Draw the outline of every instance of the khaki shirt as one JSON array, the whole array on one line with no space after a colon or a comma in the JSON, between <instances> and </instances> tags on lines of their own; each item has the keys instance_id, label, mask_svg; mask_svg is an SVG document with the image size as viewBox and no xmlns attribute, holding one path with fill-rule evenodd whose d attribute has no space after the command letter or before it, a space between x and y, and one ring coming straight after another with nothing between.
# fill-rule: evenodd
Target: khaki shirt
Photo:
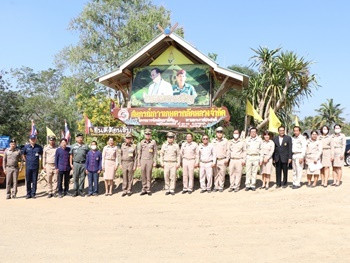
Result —
<instances>
[{"instance_id":1,"label":"khaki shirt","mask_svg":"<svg viewBox=\"0 0 350 263\"><path fill-rule=\"evenodd\" d=\"M47 164L55 164L55 156L57 148L57 146L52 147L51 145L46 145L43 150L43 166L45 166Z\"/></svg>"},{"instance_id":2,"label":"khaki shirt","mask_svg":"<svg viewBox=\"0 0 350 263\"><path fill-rule=\"evenodd\" d=\"M335 155L343 154L345 153L346 145L346 138L344 134L342 133L341 133L338 135L333 134L332 137L334 147L334 151Z\"/></svg>"},{"instance_id":3,"label":"khaki shirt","mask_svg":"<svg viewBox=\"0 0 350 263\"><path fill-rule=\"evenodd\" d=\"M307 142L306 153L306 163L308 164L311 162L315 161L320 160L322 153L322 142L319 140L314 141L311 139L310 138Z\"/></svg>"},{"instance_id":4,"label":"khaki shirt","mask_svg":"<svg viewBox=\"0 0 350 263\"><path fill-rule=\"evenodd\" d=\"M227 151L228 141L226 138L222 138L221 140L218 140L216 137L212 142L214 149L214 153L216 157L216 160L221 160L226 159L224 160L228 161L227 155Z\"/></svg>"},{"instance_id":5,"label":"khaki shirt","mask_svg":"<svg viewBox=\"0 0 350 263\"><path fill-rule=\"evenodd\" d=\"M203 162L206 163L211 162L215 163L216 161L216 157L214 151L213 144L209 143L205 146L204 144L200 144L198 148L198 154L199 162Z\"/></svg>"},{"instance_id":6,"label":"khaki shirt","mask_svg":"<svg viewBox=\"0 0 350 263\"><path fill-rule=\"evenodd\" d=\"M295 154L299 154L302 156L299 158L304 158L305 156L306 150L306 146L307 142L304 136L302 135L297 136L299 137L293 136L292 139L292 153Z\"/></svg>"},{"instance_id":7,"label":"khaki shirt","mask_svg":"<svg viewBox=\"0 0 350 263\"><path fill-rule=\"evenodd\" d=\"M178 144L176 143L168 144L170 143L166 142L162 145L160 153L160 162L163 167L165 161L166 162L176 162L179 167L180 163L180 150Z\"/></svg>"},{"instance_id":8,"label":"khaki shirt","mask_svg":"<svg viewBox=\"0 0 350 263\"><path fill-rule=\"evenodd\" d=\"M124 143L121 146L119 153L119 158L117 158L121 161L125 161L134 162L136 168L137 162L137 146L133 143L128 144Z\"/></svg>"},{"instance_id":9,"label":"khaki shirt","mask_svg":"<svg viewBox=\"0 0 350 263\"><path fill-rule=\"evenodd\" d=\"M261 144L260 159L262 161L264 161L266 158L268 162L272 157L275 149L275 143L271 140L267 141L263 140Z\"/></svg>"},{"instance_id":10,"label":"khaki shirt","mask_svg":"<svg viewBox=\"0 0 350 263\"><path fill-rule=\"evenodd\" d=\"M246 149L244 140L240 139L236 139L238 140L233 139L229 141L227 150L228 158L231 159L245 159L246 157Z\"/></svg>"},{"instance_id":11,"label":"khaki shirt","mask_svg":"<svg viewBox=\"0 0 350 263\"><path fill-rule=\"evenodd\" d=\"M102 167L104 170L105 166L105 160L110 160L115 161L117 167L118 165L118 148L117 146L113 146L107 145L103 148L102 155Z\"/></svg>"},{"instance_id":12,"label":"khaki shirt","mask_svg":"<svg viewBox=\"0 0 350 263\"><path fill-rule=\"evenodd\" d=\"M9 148L5 150L4 154L3 163L3 167L5 171L6 167L13 167L18 168L18 164L20 161L22 165L22 161L21 157L22 155L20 150L15 148L13 151Z\"/></svg>"},{"instance_id":13,"label":"khaki shirt","mask_svg":"<svg viewBox=\"0 0 350 263\"><path fill-rule=\"evenodd\" d=\"M71 146L70 152L71 156L72 154L73 162L84 163L86 160L86 156L89 150L88 146L84 144L80 144L76 143Z\"/></svg>"},{"instance_id":14,"label":"khaki shirt","mask_svg":"<svg viewBox=\"0 0 350 263\"><path fill-rule=\"evenodd\" d=\"M247 138L245 142L246 148L246 155L249 156L260 156L261 147L262 143L262 139L260 137L256 136L255 138L249 137Z\"/></svg>"},{"instance_id":15,"label":"khaki shirt","mask_svg":"<svg viewBox=\"0 0 350 263\"><path fill-rule=\"evenodd\" d=\"M198 164L198 145L197 143L192 141L191 143L185 142L182 144L180 153L181 157L181 159L191 160L195 160L195 163Z\"/></svg>"},{"instance_id":16,"label":"khaki shirt","mask_svg":"<svg viewBox=\"0 0 350 263\"><path fill-rule=\"evenodd\" d=\"M157 145L155 140L150 140L148 141L145 139L141 141L138 146L138 163L140 166L141 160L152 160L153 158L153 164L155 164L157 160Z\"/></svg>"}]
</instances>

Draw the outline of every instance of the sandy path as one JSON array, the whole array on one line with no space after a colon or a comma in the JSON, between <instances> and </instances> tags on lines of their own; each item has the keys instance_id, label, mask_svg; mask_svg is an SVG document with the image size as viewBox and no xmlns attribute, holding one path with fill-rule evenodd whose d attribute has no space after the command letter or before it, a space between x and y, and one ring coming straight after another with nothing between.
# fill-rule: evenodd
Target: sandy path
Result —
<instances>
[{"instance_id":1,"label":"sandy path","mask_svg":"<svg viewBox=\"0 0 350 263\"><path fill-rule=\"evenodd\" d=\"M258 190L254 192L229 193L226 189L223 193L200 194L198 190L191 195L183 195L179 193L174 196L165 196L163 191L158 191L150 197L137 194L122 198L120 192L110 197L66 197L62 199L39 197L35 200L27 200L20 198L13 200L5 200L5 189L0 190L1 231L0 236L0 262L79 262L111 262L177 262L184 260L191 262L283 262L350 262L350 184L349 180L350 168L344 167L344 184L340 187L317 188L311 189L304 186L300 190L282 189ZM19 197L25 194L25 187L22 183L19 190ZM163 182L156 182L155 189L160 189ZM39 192L43 192L43 183L39 187ZM178 181L179 190L182 182Z\"/></svg>"}]
</instances>

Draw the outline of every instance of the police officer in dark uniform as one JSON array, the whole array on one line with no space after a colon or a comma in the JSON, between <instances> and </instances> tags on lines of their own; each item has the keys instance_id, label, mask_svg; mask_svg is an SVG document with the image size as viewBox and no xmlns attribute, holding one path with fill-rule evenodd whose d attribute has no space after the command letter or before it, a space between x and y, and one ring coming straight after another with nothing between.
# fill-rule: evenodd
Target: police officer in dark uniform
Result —
<instances>
[{"instance_id":1,"label":"police officer in dark uniform","mask_svg":"<svg viewBox=\"0 0 350 263\"><path fill-rule=\"evenodd\" d=\"M37 138L35 135L31 135L29 139L30 143L24 146L22 154L23 154L23 158L26 163L26 184L27 192L26 199L30 198L35 199L36 197L37 182L39 169L40 157L43 153L43 149L41 145L36 144Z\"/></svg>"},{"instance_id":2,"label":"police officer in dark uniform","mask_svg":"<svg viewBox=\"0 0 350 263\"><path fill-rule=\"evenodd\" d=\"M75 192L72 197L75 197L79 195L82 196L86 195L84 193L85 172L85 168L86 156L89 150L88 146L83 143L83 134L79 132L76 136L76 143L71 146L70 155L71 153L70 160L70 164L73 171L74 188Z\"/></svg>"}]
</instances>

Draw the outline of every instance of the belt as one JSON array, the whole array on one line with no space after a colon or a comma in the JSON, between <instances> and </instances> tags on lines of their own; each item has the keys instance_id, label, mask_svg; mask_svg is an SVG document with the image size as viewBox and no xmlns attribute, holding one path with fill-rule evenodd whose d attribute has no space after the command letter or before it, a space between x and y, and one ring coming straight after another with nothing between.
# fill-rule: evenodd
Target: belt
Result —
<instances>
[{"instance_id":1,"label":"belt","mask_svg":"<svg viewBox=\"0 0 350 263\"><path fill-rule=\"evenodd\" d=\"M332 149L330 148L322 148L325 150Z\"/></svg>"},{"instance_id":2,"label":"belt","mask_svg":"<svg viewBox=\"0 0 350 263\"><path fill-rule=\"evenodd\" d=\"M221 158L217 158L217 160L223 160L227 158L225 157Z\"/></svg>"},{"instance_id":3,"label":"belt","mask_svg":"<svg viewBox=\"0 0 350 263\"><path fill-rule=\"evenodd\" d=\"M342 147L333 147L336 148L344 148Z\"/></svg>"},{"instance_id":4,"label":"belt","mask_svg":"<svg viewBox=\"0 0 350 263\"><path fill-rule=\"evenodd\" d=\"M246 154L249 156L259 156L259 154Z\"/></svg>"},{"instance_id":5,"label":"belt","mask_svg":"<svg viewBox=\"0 0 350 263\"><path fill-rule=\"evenodd\" d=\"M301 152L293 152L293 154L301 154Z\"/></svg>"},{"instance_id":6,"label":"belt","mask_svg":"<svg viewBox=\"0 0 350 263\"><path fill-rule=\"evenodd\" d=\"M85 161L80 162L76 161L73 161L74 163L85 164Z\"/></svg>"},{"instance_id":7,"label":"belt","mask_svg":"<svg viewBox=\"0 0 350 263\"><path fill-rule=\"evenodd\" d=\"M208 161L202 161L202 160L199 162L204 163L209 163L214 162L212 160Z\"/></svg>"},{"instance_id":8,"label":"belt","mask_svg":"<svg viewBox=\"0 0 350 263\"><path fill-rule=\"evenodd\" d=\"M164 160L164 162L175 163L178 161L170 161Z\"/></svg>"},{"instance_id":9,"label":"belt","mask_svg":"<svg viewBox=\"0 0 350 263\"><path fill-rule=\"evenodd\" d=\"M18 166L8 165L7 164L6 168L20 168Z\"/></svg>"},{"instance_id":10,"label":"belt","mask_svg":"<svg viewBox=\"0 0 350 263\"><path fill-rule=\"evenodd\" d=\"M125 159L120 161L124 162L134 162L134 160L127 160L126 161Z\"/></svg>"},{"instance_id":11,"label":"belt","mask_svg":"<svg viewBox=\"0 0 350 263\"><path fill-rule=\"evenodd\" d=\"M188 160L195 160L195 158L187 158L183 157L183 159Z\"/></svg>"},{"instance_id":12,"label":"belt","mask_svg":"<svg viewBox=\"0 0 350 263\"><path fill-rule=\"evenodd\" d=\"M241 160L243 158L229 158L232 160Z\"/></svg>"},{"instance_id":13,"label":"belt","mask_svg":"<svg viewBox=\"0 0 350 263\"><path fill-rule=\"evenodd\" d=\"M117 159L104 159L106 160L115 161Z\"/></svg>"}]
</instances>

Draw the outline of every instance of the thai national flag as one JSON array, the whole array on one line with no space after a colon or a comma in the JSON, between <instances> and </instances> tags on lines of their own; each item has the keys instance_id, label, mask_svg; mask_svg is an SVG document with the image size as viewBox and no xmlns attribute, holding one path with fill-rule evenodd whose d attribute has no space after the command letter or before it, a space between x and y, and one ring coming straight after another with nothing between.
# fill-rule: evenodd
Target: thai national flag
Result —
<instances>
[{"instance_id":1,"label":"thai national flag","mask_svg":"<svg viewBox=\"0 0 350 263\"><path fill-rule=\"evenodd\" d=\"M111 99L110 104L110 112L114 112L112 111L114 110L116 106L115 101Z\"/></svg>"},{"instance_id":2,"label":"thai national flag","mask_svg":"<svg viewBox=\"0 0 350 263\"><path fill-rule=\"evenodd\" d=\"M38 132L35 125L34 120L32 120L31 130L30 135L33 136L37 136Z\"/></svg>"},{"instance_id":3,"label":"thai national flag","mask_svg":"<svg viewBox=\"0 0 350 263\"><path fill-rule=\"evenodd\" d=\"M86 115L85 118L85 134L89 134L89 128L92 127L93 127L93 126L90 120Z\"/></svg>"},{"instance_id":4,"label":"thai national flag","mask_svg":"<svg viewBox=\"0 0 350 263\"><path fill-rule=\"evenodd\" d=\"M65 136L64 137L67 141L69 144L71 136L70 133L67 122L65 120Z\"/></svg>"}]
</instances>

